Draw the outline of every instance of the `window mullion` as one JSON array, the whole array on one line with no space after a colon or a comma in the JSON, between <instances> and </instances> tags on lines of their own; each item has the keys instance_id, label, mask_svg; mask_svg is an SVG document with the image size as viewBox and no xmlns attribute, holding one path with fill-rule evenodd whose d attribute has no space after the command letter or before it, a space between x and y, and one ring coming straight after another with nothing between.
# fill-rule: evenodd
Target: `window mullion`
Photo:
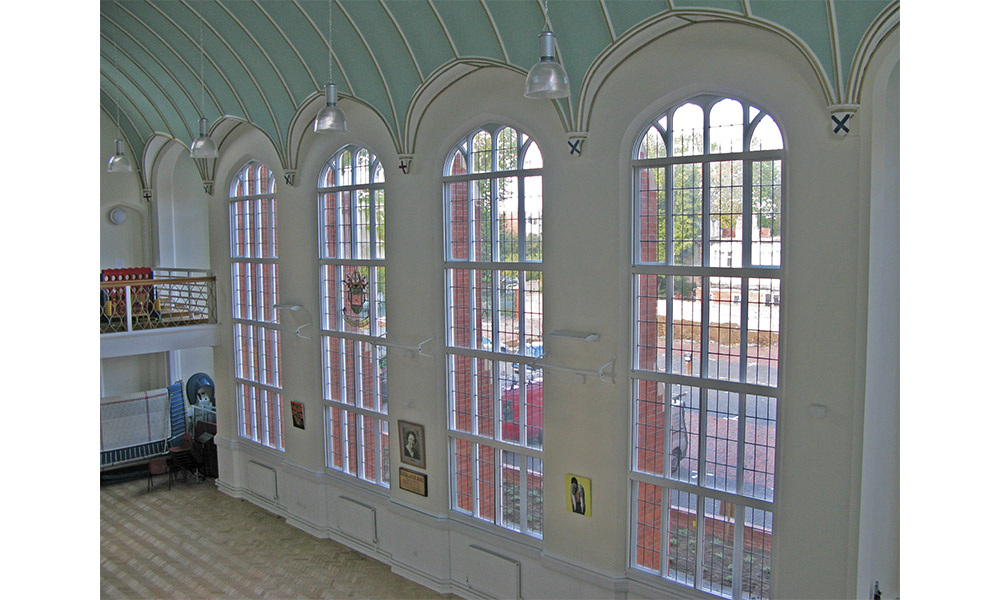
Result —
<instances>
[{"instance_id":1,"label":"window mullion","mask_svg":"<svg viewBox=\"0 0 1000 600\"><path fill-rule=\"evenodd\" d=\"M660 530L661 534L660 555L661 560L659 570L660 576L666 576L669 572L669 566L670 532L669 528L670 524L671 494L671 489L660 485L661 501ZM633 485L638 486L638 482Z\"/></svg>"},{"instance_id":2,"label":"window mullion","mask_svg":"<svg viewBox=\"0 0 1000 600\"><path fill-rule=\"evenodd\" d=\"M734 534L732 560L733 560L732 585L732 596L733 600L740 600L743 595L742 591L744 542L745 524L745 507L741 504L734 505Z\"/></svg>"},{"instance_id":3,"label":"window mullion","mask_svg":"<svg viewBox=\"0 0 1000 600\"><path fill-rule=\"evenodd\" d=\"M519 434L518 439L518 443L523 446L527 444L528 409L527 404L527 365L526 360L519 363L519 367L518 378L519 382L518 399L519 408L518 429Z\"/></svg>"},{"instance_id":4,"label":"window mullion","mask_svg":"<svg viewBox=\"0 0 1000 600\"><path fill-rule=\"evenodd\" d=\"M709 356L711 325L710 321L711 315L710 307L711 299L711 276L704 275L700 277L702 293L701 304L701 326L700 337L701 343L699 360L700 362L700 377L703 379L709 378L710 374L709 367Z\"/></svg>"},{"instance_id":5,"label":"window mullion","mask_svg":"<svg viewBox=\"0 0 1000 600\"><path fill-rule=\"evenodd\" d=\"M741 290L740 299L740 336L739 359L739 382L747 382L749 336L749 281L747 277L740 277Z\"/></svg>"},{"instance_id":6,"label":"window mullion","mask_svg":"<svg viewBox=\"0 0 1000 600\"><path fill-rule=\"evenodd\" d=\"M502 527L504 522L503 519L504 493L503 484L503 451L499 447L495 447L490 449L492 450L494 463L494 523Z\"/></svg>"},{"instance_id":7,"label":"window mullion","mask_svg":"<svg viewBox=\"0 0 1000 600\"><path fill-rule=\"evenodd\" d=\"M742 256L741 267L747 267L752 264L753 229L753 191L752 187L753 175L753 161L747 159L743 160L742 203L742 231L743 241L741 250Z\"/></svg>"},{"instance_id":8,"label":"window mullion","mask_svg":"<svg viewBox=\"0 0 1000 600\"><path fill-rule=\"evenodd\" d=\"M745 485L746 429L746 404L747 400L745 392L738 395L738 417L737 421L738 425L737 438L737 471L736 494L745 494L744 483Z\"/></svg>"},{"instance_id":9,"label":"window mullion","mask_svg":"<svg viewBox=\"0 0 1000 600\"><path fill-rule=\"evenodd\" d=\"M526 194L524 177L517 177L518 211L518 253L519 261L527 261L527 256L526 241L527 239L525 195Z\"/></svg>"},{"instance_id":10,"label":"window mullion","mask_svg":"<svg viewBox=\"0 0 1000 600\"><path fill-rule=\"evenodd\" d=\"M519 468L519 527L521 532L529 532L527 519L529 511L528 498L529 460L529 456L518 454L514 456L516 457ZM522 426L520 430L524 431L526 427Z\"/></svg>"},{"instance_id":11,"label":"window mullion","mask_svg":"<svg viewBox=\"0 0 1000 600\"><path fill-rule=\"evenodd\" d=\"M704 549L706 532L705 527L706 522L705 515L705 509L706 499L704 495L700 493L697 496L697 511L696 552L695 583L694 587L701 590L704 580ZM699 473L699 478L701 477L701 473Z\"/></svg>"}]
</instances>

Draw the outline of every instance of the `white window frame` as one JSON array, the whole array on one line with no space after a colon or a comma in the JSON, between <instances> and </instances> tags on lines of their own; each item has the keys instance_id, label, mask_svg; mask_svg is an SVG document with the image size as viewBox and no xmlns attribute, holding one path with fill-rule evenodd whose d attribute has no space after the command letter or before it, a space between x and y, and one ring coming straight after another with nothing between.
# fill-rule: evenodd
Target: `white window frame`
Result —
<instances>
[{"instance_id":1,"label":"white window frame","mask_svg":"<svg viewBox=\"0 0 1000 600\"><path fill-rule=\"evenodd\" d=\"M376 289L383 286L386 261L384 254L384 239L379 240L376 197L382 195L381 213L384 219L385 201L384 171L380 160L369 148L350 143L338 149L323 166L317 181L317 202L319 230L319 279L321 316L319 330L326 447L326 465L330 469L387 491L390 485L388 446L389 430L387 385L380 376L379 363L388 359L383 317L384 302L377 302ZM367 268L369 289L368 330L348 331L340 314L345 308L344 287L342 279L344 268ZM353 344L354 382L363 377L361 344L371 346L372 394L376 409L365 408L362 403L362 390L358 387L348 391L346 377L339 376L338 390L331 397L331 368L342 374L346 371L346 350ZM345 253L339 235L344 225L339 196L350 193L352 242L349 252ZM361 228L358 212L363 209L357 202L359 193L368 193L367 257L361 251L357 235ZM377 441L370 450L374 453L372 473L366 465L364 421L374 421ZM333 198L335 250L331 256L327 251L326 198ZM332 312L324 293L328 269L335 273L335 279ZM368 154L367 179L360 181L359 152ZM341 160L347 152L351 155L350 181L344 181ZM329 365L328 344L337 344L338 365ZM354 442L349 437L349 415L354 415ZM329 185L324 176L333 168L334 184ZM335 445L341 458L341 465L336 464ZM357 464L349 464L353 452ZM345 397L353 393L350 403ZM387 366L380 372L387 375ZM339 429L340 436L333 439Z\"/></svg>"},{"instance_id":2,"label":"white window frame","mask_svg":"<svg viewBox=\"0 0 1000 600\"><path fill-rule=\"evenodd\" d=\"M229 193L230 267L232 290L234 334L234 369L236 373L239 435L244 438L276 450L284 451L284 432L280 350L281 345L280 314L275 307L279 302L278 279L278 260L276 183L273 172L262 163L251 160L246 163L232 180ZM273 212L270 230L273 254L265 257L259 236L250 236L251 223L247 221L244 225L247 235L255 239L252 251L247 256L238 256L237 251L235 214L238 203L251 203L258 221L262 213L262 201L271 203ZM240 358L244 354L240 346L240 328L250 328L251 334L247 339L252 348L268 353L268 358L277 368L270 382L241 377ZM251 284L255 316L240 315L237 276L237 265L248 265L255 275ZM241 185L245 187L254 170L259 174L263 170L267 171L267 192L255 194L240 194ZM263 289L264 269L272 270L273 288L269 294ZM251 400L241 399L241 386L249 390L255 397ZM248 424L243 404L248 404L253 417ZM270 394L275 396L273 406L259 398ZM244 358L253 361L259 353L251 350ZM273 336L272 348L268 350L265 335ZM258 427L258 417L263 421L265 427Z\"/></svg>"},{"instance_id":3,"label":"white window frame","mask_svg":"<svg viewBox=\"0 0 1000 600\"><path fill-rule=\"evenodd\" d=\"M631 158L632 255L629 259L633 285L630 290L632 359L630 395L631 424L629 562L630 572L641 578L651 576L716 596L741 598L744 555L744 528L748 511L764 511L762 520L774 535L773 522L777 515L772 488L769 499L745 495L743 483L748 396L773 398L775 419L772 425L777 426L776 408L782 395L779 377L770 386L747 381L748 282L756 278L783 281L784 267L752 264L751 162L772 160L784 167L785 150L750 150L751 130L766 115L738 98L703 96L688 101L703 106L703 153L674 157L670 142L674 111L688 103L678 104L650 121L638 134ZM664 368L642 369L639 363L639 292L637 285L640 276L665 276L668 284L674 276L702 277L701 314L697 325L700 330L699 371L693 375L672 366L673 358L666 359ZM665 177L666 199L665 257L662 262L643 260L640 250L640 174L643 169L666 167L668 174L672 166L692 163L702 165L701 216L701 266L674 265L671 216L671 176ZM692 386L680 389L699 390L698 465L693 482L671 477L668 454L674 444L671 433L672 407L665 411L662 445L662 474L638 470L639 437L639 391L641 382L656 382L671 396L675 386ZM741 257L733 256L730 265L712 265L711 231L719 225L711 221L710 163L743 160ZM712 277L738 277L742 288L733 291L732 302L740 305L740 369L736 381L709 377L709 343L711 291L710 282ZM706 485L706 459L708 398L711 392L738 394L738 455L735 493ZM671 535L668 523L671 490L697 496L695 537L697 541L694 581L670 578L667 551ZM729 589L715 589L704 581L706 505L710 501L722 502L723 512L733 511L732 580ZM660 487L659 566L655 570L637 563L640 485ZM722 100L736 100L744 106L743 150L729 153L712 152L709 123L711 106ZM639 150L650 127L666 121L667 128L662 130L667 157L639 159ZM674 296L666 293L667 358L674 352L670 344ZM759 304L773 306L781 292L759 291ZM779 220L785 204L785 177L781 178ZM771 451L776 464L780 445L776 440ZM776 488L776 473L771 473Z\"/></svg>"},{"instance_id":4,"label":"white window frame","mask_svg":"<svg viewBox=\"0 0 1000 600\"><path fill-rule=\"evenodd\" d=\"M518 311L518 348L503 347L499 335L499 302L503 272L517 272L517 303L524 308L528 272L538 272L541 277L542 261L528 258L526 199L526 178L543 177L543 167L525 168L526 155L533 144L541 157L536 141L524 132L506 124L486 124L472 131L458 141L446 159L443 170L446 354L445 364L447 385L450 510L455 514L469 516L500 528L534 538L542 539L542 527L529 521L534 506L540 519L542 515L541 490L533 504L529 497L529 480L533 478L539 482L543 480L541 432L537 444L528 439L529 408L526 389L541 382L532 379L538 373L530 365L538 358L528 353L525 310ZM469 270L470 297L474 296L472 275L477 272L491 272L491 289L489 294L494 300L490 329L493 333L490 347L486 349L474 323L475 315L468 315L471 347L457 346L453 334L453 308L450 288L454 272ZM477 225L470 202L465 222L470 232L467 248L467 258L457 259L452 257L452 184L468 183L466 197L472 199L474 183L489 180L491 210L491 247L489 260L473 260ZM455 394L452 366L456 357L470 357L470 386L476 390L480 375L477 371L475 358L491 361L489 386L492 396L492 417L488 432L477 432L479 420L476 399L470 400L472 433L456 429L454 400ZM517 260L500 260L497 181L509 178L517 180ZM501 370L508 371L508 382L515 377L518 391L518 441L503 441L503 383ZM489 447L493 465L493 514L480 513L478 475L480 471L477 447ZM461 442L471 443L472 511L460 508L457 446ZM518 470L519 485L517 491L518 521L504 523L504 465ZM485 130L491 136L490 171L472 172L472 151L475 137ZM499 169L498 137L506 130L513 130L518 141L516 166L512 169ZM460 152L464 157L466 174L449 175L454 157Z\"/></svg>"}]
</instances>

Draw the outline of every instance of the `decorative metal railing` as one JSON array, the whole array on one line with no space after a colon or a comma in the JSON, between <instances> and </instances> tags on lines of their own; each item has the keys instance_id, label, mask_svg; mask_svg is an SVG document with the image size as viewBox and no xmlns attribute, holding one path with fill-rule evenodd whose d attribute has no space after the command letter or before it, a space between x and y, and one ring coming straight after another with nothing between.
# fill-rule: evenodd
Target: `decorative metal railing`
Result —
<instances>
[{"instance_id":1,"label":"decorative metal railing","mask_svg":"<svg viewBox=\"0 0 1000 600\"><path fill-rule=\"evenodd\" d=\"M100 303L100 315L101 333L129 332L201 324L217 323L216 294L216 278L208 271L188 269L157 268L153 269L110 269L102 272Z\"/></svg>"}]
</instances>

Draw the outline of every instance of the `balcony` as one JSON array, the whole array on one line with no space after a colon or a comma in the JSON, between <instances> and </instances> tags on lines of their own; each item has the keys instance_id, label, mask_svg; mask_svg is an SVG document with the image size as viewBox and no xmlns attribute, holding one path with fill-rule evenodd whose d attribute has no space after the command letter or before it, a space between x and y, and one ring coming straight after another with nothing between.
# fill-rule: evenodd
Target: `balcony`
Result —
<instances>
[{"instance_id":1,"label":"balcony","mask_svg":"<svg viewBox=\"0 0 1000 600\"><path fill-rule=\"evenodd\" d=\"M109 269L102 272L100 307L101 355L105 358L217 345L219 338L216 301L216 278L211 272L203 270L167 268L132 268L128 269Z\"/></svg>"}]
</instances>

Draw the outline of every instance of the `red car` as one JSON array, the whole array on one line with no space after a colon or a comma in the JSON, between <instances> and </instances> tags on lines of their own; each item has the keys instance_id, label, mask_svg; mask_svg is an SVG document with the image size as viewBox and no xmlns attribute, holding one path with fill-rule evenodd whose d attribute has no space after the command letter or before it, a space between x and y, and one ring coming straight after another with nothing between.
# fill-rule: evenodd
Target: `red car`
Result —
<instances>
[{"instance_id":1,"label":"red car","mask_svg":"<svg viewBox=\"0 0 1000 600\"><path fill-rule=\"evenodd\" d=\"M525 436L525 442L531 446L541 446L543 434L543 383L540 377L526 384L525 389L525 399L527 418L527 424L521 418L521 411L520 388L516 385L504 390L501 401L502 439L509 442L520 442L520 428L522 424L526 425Z\"/></svg>"}]
</instances>

